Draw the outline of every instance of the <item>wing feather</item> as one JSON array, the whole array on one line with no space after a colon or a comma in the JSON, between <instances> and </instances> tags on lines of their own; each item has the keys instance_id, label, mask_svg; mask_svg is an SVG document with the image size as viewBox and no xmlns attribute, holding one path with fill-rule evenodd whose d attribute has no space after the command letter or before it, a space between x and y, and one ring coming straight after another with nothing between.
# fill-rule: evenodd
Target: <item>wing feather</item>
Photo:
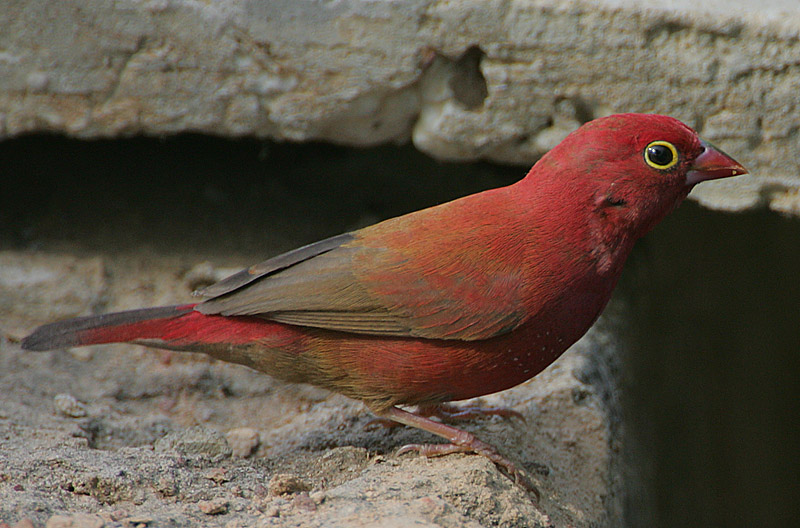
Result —
<instances>
[{"instance_id":1,"label":"wing feather","mask_svg":"<svg viewBox=\"0 0 800 528\"><path fill-rule=\"evenodd\" d=\"M195 291L192 295L207 297L217 297L234 291L260 278L277 272L336 248L354 238L352 233L343 233L287 252L267 260L236 273L208 287Z\"/></svg>"},{"instance_id":2,"label":"wing feather","mask_svg":"<svg viewBox=\"0 0 800 528\"><path fill-rule=\"evenodd\" d=\"M458 231L429 230L437 222L437 214L453 214L445 209L456 201L435 208L393 219L362 230L330 238L271 259L236 274L203 290L212 297L194 308L204 314L255 315L282 323L363 334L469 340L485 339L511 331L528 318L522 300L524 276L518 248L520 241L512 240L503 246L502 235L516 230L504 229L504 222L479 216Z\"/></svg>"}]
</instances>

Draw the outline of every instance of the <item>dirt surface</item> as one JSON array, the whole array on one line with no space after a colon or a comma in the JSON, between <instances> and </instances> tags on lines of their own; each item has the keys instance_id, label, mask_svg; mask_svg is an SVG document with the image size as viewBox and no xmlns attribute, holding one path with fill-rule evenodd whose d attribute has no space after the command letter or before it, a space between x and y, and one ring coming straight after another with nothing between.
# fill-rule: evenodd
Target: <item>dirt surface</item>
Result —
<instances>
[{"instance_id":1,"label":"dirt surface","mask_svg":"<svg viewBox=\"0 0 800 528\"><path fill-rule=\"evenodd\" d=\"M609 428L596 386L586 384L587 357L609 339L596 329L538 377L512 390L480 399L479 404L507 406L523 414L525 421L494 417L462 426L495 445L532 475L542 495L539 504L483 457L462 455L425 459L413 454L395 456L400 445L439 441L431 435L406 428L367 427L372 417L360 403L312 387L288 385L243 367L215 362L199 355L163 352L123 344L41 353L22 352L18 341L38 324L70 316L190 300L190 290L251 262L233 254L213 265L191 258L144 251L107 254L66 249L62 251L0 251L0 525L46 527L292 526L472 527L607 526L614 501L610 473Z\"/></svg>"}]
</instances>

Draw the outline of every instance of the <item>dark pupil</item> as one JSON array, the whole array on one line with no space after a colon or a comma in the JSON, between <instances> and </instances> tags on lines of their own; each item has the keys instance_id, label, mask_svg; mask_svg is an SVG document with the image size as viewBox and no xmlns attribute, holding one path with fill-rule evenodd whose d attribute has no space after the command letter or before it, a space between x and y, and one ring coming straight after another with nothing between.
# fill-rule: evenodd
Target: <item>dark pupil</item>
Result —
<instances>
[{"instance_id":1,"label":"dark pupil","mask_svg":"<svg viewBox=\"0 0 800 528\"><path fill-rule=\"evenodd\" d=\"M673 155L670 149L665 146L661 145L655 145L648 148L648 153L650 161L658 165L668 165L673 159Z\"/></svg>"}]
</instances>

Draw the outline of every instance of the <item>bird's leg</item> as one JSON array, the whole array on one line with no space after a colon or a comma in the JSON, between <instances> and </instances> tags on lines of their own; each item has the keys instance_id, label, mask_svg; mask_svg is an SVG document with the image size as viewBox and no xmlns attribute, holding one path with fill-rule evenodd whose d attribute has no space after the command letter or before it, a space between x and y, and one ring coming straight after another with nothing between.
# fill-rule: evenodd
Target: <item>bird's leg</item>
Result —
<instances>
[{"instance_id":1,"label":"bird's leg","mask_svg":"<svg viewBox=\"0 0 800 528\"><path fill-rule=\"evenodd\" d=\"M446 403L439 404L419 406L414 414L418 416L437 418L445 423L451 423L465 421L491 416L499 416L503 418L517 418L524 422L526 421L524 416L520 413L510 408L498 407L485 407L472 406L460 407ZM397 421L385 418L377 418L369 421L364 427L369 428L379 426L390 428L396 427L400 425Z\"/></svg>"},{"instance_id":2,"label":"bird's leg","mask_svg":"<svg viewBox=\"0 0 800 528\"><path fill-rule=\"evenodd\" d=\"M394 406L386 410L376 412L379 416L412 427L426 431L444 438L450 442L449 444L412 444L403 446L398 450L398 455L411 451L416 451L425 457L438 456L462 452L472 452L487 458L506 471L516 483L535 494L537 501L539 500L539 493L524 471L518 468L510 461L501 455L495 447L478 439L475 435L452 426L431 419L425 416L405 411Z\"/></svg>"}]
</instances>

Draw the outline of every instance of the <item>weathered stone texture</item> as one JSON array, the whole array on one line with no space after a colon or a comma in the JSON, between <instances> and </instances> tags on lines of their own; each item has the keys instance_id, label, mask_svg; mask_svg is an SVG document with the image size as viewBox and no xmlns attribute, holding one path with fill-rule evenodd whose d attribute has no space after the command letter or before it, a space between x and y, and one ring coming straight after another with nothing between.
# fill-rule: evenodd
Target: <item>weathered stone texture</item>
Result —
<instances>
[{"instance_id":1,"label":"weathered stone texture","mask_svg":"<svg viewBox=\"0 0 800 528\"><path fill-rule=\"evenodd\" d=\"M613 111L662 112L681 118L740 159L757 177L704 185L696 197L708 205L736 209L769 202L777 210L800 213L800 159L796 155L800 125L800 4L790 0L690 2L685 0L647 7L641 2L614 0L339 0L227 0L205 3L188 0L5 0L0 21L0 138L45 130L86 137L195 131L225 135L249 135L302 141L316 139L356 145L413 141L417 147L441 159L484 159L527 164L584 121Z\"/></svg>"}]
</instances>

